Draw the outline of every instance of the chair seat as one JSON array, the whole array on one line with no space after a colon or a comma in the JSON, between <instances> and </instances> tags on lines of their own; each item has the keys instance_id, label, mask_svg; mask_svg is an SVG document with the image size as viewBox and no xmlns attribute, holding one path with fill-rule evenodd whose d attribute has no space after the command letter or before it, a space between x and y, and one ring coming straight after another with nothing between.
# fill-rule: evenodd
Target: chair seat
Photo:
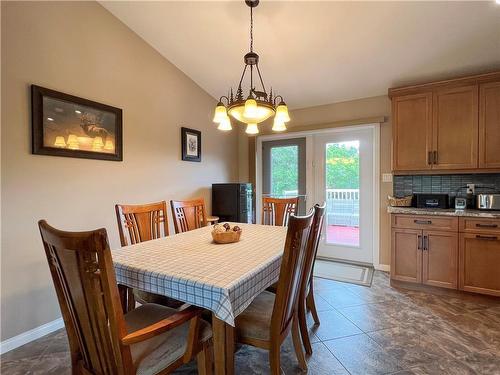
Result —
<instances>
[{"instance_id":1,"label":"chair seat","mask_svg":"<svg viewBox=\"0 0 500 375\"><path fill-rule=\"evenodd\" d=\"M143 291L142 290L134 289L133 291L135 300L140 303L143 304L151 303L161 305L172 308L177 309L183 305L184 303L175 299L171 298L161 295Z\"/></svg>"},{"instance_id":2,"label":"chair seat","mask_svg":"<svg viewBox=\"0 0 500 375\"><path fill-rule=\"evenodd\" d=\"M245 310L236 319L235 323L238 336L242 339L247 338L270 341L270 330L272 314L275 300L275 294L267 291L262 292L264 293L259 294Z\"/></svg>"},{"instance_id":3,"label":"chair seat","mask_svg":"<svg viewBox=\"0 0 500 375\"><path fill-rule=\"evenodd\" d=\"M189 323L186 323L153 338L131 345L131 351L133 363L137 368L137 375L151 375L156 374L167 367L175 361L183 356L186 350L189 327ZM145 304L133 310L125 315L126 326L129 333L136 331L170 316L179 311L174 309L155 304ZM211 325L201 319L200 326L200 341L204 342L212 337Z\"/></svg>"}]
</instances>

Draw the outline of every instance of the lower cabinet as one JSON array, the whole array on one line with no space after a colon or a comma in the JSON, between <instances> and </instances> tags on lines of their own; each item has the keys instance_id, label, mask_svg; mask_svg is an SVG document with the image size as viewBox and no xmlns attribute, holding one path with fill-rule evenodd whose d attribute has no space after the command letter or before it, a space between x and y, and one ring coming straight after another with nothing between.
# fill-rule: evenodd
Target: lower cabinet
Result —
<instances>
[{"instance_id":1,"label":"lower cabinet","mask_svg":"<svg viewBox=\"0 0 500 375\"><path fill-rule=\"evenodd\" d=\"M391 278L396 280L410 282L420 283L422 279L422 274L421 270L422 260L421 246L422 242L422 230L393 228L392 233L391 271Z\"/></svg>"},{"instance_id":2,"label":"lower cabinet","mask_svg":"<svg viewBox=\"0 0 500 375\"><path fill-rule=\"evenodd\" d=\"M392 228L391 278L395 280L417 283L440 287L457 289L458 283L458 234L453 232L421 230L401 228Z\"/></svg>"},{"instance_id":3,"label":"lower cabinet","mask_svg":"<svg viewBox=\"0 0 500 375\"><path fill-rule=\"evenodd\" d=\"M487 294L496 296L500 296L500 235L465 233L460 233L460 245L459 258L460 268L459 289L466 291Z\"/></svg>"},{"instance_id":4,"label":"lower cabinet","mask_svg":"<svg viewBox=\"0 0 500 375\"><path fill-rule=\"evenodd\" d=\"M424 231L423 235L425 243L422 253L423 257L422 266L422 283L427 285L453 289L457 289L458 285L458 233L434 231Z\"/></svg>"},{"instance_id":5,"label":"lower cabinet","mask_svg":"<svg viewBox=\"0 0 500 375\"><path fill-rule=\"evenodd\" d=\"M500 296L500 219L472 217L427 216L404 214L392 214L391 279L401 281L451 289L456 289L471 292Z\"/></svg>"}]
</instances>

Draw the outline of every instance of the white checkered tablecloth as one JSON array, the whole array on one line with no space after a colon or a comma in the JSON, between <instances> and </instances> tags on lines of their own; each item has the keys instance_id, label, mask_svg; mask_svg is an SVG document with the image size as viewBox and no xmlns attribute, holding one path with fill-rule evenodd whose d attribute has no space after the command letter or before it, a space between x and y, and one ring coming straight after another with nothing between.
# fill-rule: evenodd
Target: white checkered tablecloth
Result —
<instances>
[{"instance_id":1,"label":"white checkered tablecloth","mask_svg":"<svg viewBox=\"0 0 500 375\"><path fill-rule=\"evenodd\" d=\"M234 326L234 320L252 301L256 296L278 280L287 227L268 226L249 224L238 224L242 229L241 241L230 244L214 244L211 235L211 227L205 227L192 231L160 239L145 242L113 250L112 255L118 284L166 296L210 310L220 319Z\"/></svg>"}]
</instances>

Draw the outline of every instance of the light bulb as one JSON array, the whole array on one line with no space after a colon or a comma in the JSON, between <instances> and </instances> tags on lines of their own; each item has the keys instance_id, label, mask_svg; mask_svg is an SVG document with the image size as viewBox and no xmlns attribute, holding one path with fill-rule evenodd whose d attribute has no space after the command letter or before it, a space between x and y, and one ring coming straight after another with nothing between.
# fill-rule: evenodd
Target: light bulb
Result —
<instances>
[{"instance_id":1,"label":"light bulb","mask_svg":"<svg viewBox=\"0 0 500 375\"><path fill-rule=\"evenodd\" d=\"M281 102L278 106L276 110L276 115L275 117L284 122L288 122L291 120L290 119L287 106L286 105L284 102Z\"/></svg>"},{"instance_id":2,"label":"light bulb","mask_svg":"<svg viewBox=\"0 0 500 375\"><path fill-rule=\"evenodd\" d=\"M249 123L247 124L246 133L249 134L258 134L259 132L258 127L256 123Z\"/></svg>"},{"instance_id":3,"label":"light bulb","mask_svg":"<svg viewBox=\"0 0 500 375\"><path fill-rule=\"evenodd\" d=\"M220 122L218 128L216 129L223 131L228 131L232 130L231 122L229 117L226 115Z\"/></svg>"},{"instance_id":4,"label":"light bulb","mask_svg":"<svg viewBox=\"0 0 500 375\"><path fill-rule=\"evenodd\" d=\"M248 98L245 102L245 104L243 116L248 119L254 119L258 116L257 104L256 100L252 98Z\"/></svg>"},{"instance_id":5,"label":"light bulb","mask_svg":"<svg viewBox=\"0 0 500 375\"><path fill-rule=\"evenodd\" d=\"M500 5L500 0L496 0L496 4Z\"/></svg>"},{"instance_id":6,"label":"light bulb","mask_svg":"<svg viewBox=\"0 0 500 375\"><path fill-rule=\"evenodd\" d=\"M285 122L280 119L276 117L275 118L273 124L272 130L278 132L279 132L287 130L285 123Z\"/></svg>"},{"instance_id":7,"label":"light bulb","mask_svg":"<svg viewBox=\"0 0 500 375\"><path fill-rule=\"evenodd\" d=\"M227 118L227 111L225 106L220 102L219 102L215 110L213 121L215 123L220 123L226 116Z\"/></svg>"}]
</instances>

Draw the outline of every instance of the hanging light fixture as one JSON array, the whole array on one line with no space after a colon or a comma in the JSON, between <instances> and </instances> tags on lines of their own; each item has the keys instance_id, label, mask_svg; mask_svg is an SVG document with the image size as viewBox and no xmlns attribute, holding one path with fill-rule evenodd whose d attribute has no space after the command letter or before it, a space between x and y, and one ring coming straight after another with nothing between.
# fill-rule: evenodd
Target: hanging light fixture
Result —
<instances>
[{"instance_id":1,"label":"hanging light fixture","mask_svg":"<svg viewBox=\"0 0 500 375\"><path fill-rule=\"evenodd\" d=\"M259 134L258 124L275 115L272 131L282 131L286 130L286 122L290 121L287 105L279 94L273 97L272 89L267 93L258 64L259 60L259 55L253 51L253 9L259 4L259 0L245 0L245 2L250 8L250 51L244 57L245 64L235 96L231 87L229 95L220 98L215 110L213 121L219 125L218 129L224 131L228 131L232 129L230 117L247 124L246 134ZM248 90L248 96L244 95L242 84L248 69L250 72L250 86ZM260 87L259 91L254 84L254 69L255 69L259 79Z\"/></svg>"}]
</instances>

